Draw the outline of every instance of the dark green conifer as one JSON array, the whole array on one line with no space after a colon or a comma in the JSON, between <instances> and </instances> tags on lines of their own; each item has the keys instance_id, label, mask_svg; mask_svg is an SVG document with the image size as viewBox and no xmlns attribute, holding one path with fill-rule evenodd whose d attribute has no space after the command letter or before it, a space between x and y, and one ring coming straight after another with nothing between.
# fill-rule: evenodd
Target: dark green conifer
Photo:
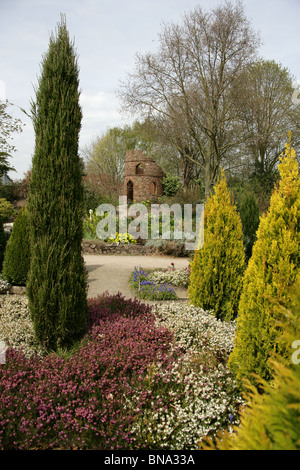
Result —
<instances>
[{"instance_id":1,"label":"dark green conifer","mask_svg":"<svg viewBox=\"0 0 300 470\"><path fill-rule=\"evenodd\" d=\"M3 264L3 270L2 277L10 283L18 285L26 285L27 277L30 264L30 251L26 209L25 207L20 210L14 223L11 235L8 242L5 252Z\"/></svg>"},{"instance_id":2,"label":"dark green conifer","mask_svg":"<svg viewBox=\"0 0 300 470\"><path fill-rule=\"evenodd\" d=\"M33 157L29 196L27 206L31 240L31 265L28 277L27 289L30 309L35 328L36 335L41 344L49 349L55 350L59 347L69 347L86 332L87 306L87 275L81 251L83 214L82 209L83 194L81 165L78 153L78 142L82 116L79 100L79 75L76 55L73 44L70 40L63 15L55 35L51 35L48 52L43 59L35 100L32 104L32 111L35 134L35 151Z\"/></svg>"},{"instance_id":3,"label":"dark green conifer","mask_svg":"<svg viewBox=\"0 0 300 470\"><path fill-rule=\"evenodd\" d=\"M253 245L256 240L256 234L259 224L259 208L254 193L246 193L242 199L240 210L240 214L242 223L243 231L244 242L245 254L247 263L251 257Z\"/></svg>"},{"instance_id":4,"label":"dark green conifer","mask_svg":"<svg viewBox=\"0 0 300 470\"><path fill-rule=\"evenodd\" d=\"M0 218L0 271L1 273L4 256L5 251L6 247L6 238L3 225L3 221L1 217Z\"/></svg>"}]
</instances>

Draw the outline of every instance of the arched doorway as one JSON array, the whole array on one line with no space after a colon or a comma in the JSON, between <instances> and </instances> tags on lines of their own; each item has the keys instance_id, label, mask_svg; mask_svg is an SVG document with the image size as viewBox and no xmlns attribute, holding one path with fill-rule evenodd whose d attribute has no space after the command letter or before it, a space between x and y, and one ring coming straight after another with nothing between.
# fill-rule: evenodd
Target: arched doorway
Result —
<instances>
[{"instance_id":1,"label":"arched doorway","mask_svg":"<svg viewBox=\"0 0 300 470\"><path fill-rule=\"evenodd\" d=\"M129 201L133 201L133 183L130 179L127 183L127 200Z\"/></svg>"},{"instance_id":2,"label":"arched doorway","mask_svg":"<svg viewBox=\"0 0 300 470\"><path fill-rule=\"evenodd\" d=\"M149 188L151 195L156 195L157 193L157 186L156 182L151 182Z\"/></svg>"}]
</instances>

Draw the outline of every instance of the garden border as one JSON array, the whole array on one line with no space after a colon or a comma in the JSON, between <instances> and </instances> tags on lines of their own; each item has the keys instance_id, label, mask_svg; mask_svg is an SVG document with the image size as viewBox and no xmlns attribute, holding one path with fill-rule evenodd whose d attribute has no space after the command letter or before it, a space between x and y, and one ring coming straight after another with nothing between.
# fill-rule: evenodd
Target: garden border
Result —
<instances>
[{"instance_id":1,"label":"garden border","mask_svg":"<svg viewBox=\"0 0 300 470\"><path fill-rule=\"evenodd\" d=\"M136 244L127 244L107 243L102 240L94 239L96 240L88 240L86 239L82 241L82 250L83 254L92 254L123 255L152 256L150 255L159 256L166 256L177 257L178 255L170 253L165 252L161 250L156 246L150 246L138 243ZM184 257L189 258L188 252L185 256L181 255L180 257Z\"/></svg>"}]
</instances>

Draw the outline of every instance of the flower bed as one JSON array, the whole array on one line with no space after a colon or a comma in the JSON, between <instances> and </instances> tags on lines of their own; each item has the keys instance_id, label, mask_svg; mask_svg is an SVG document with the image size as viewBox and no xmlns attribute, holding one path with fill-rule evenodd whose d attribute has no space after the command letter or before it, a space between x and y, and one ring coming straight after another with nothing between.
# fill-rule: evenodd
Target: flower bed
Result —
<instances>
[{"instance_id":1,"label":"flower bed","mask_svg":"<svg viewBox=\"0 0 300 470\"><path fill-rule=\"evenodd\" d=\"M119 295L105 296L89 300L89 320L88 331L83 341L69 354L50 354L43 357L37 355L33 343L22 351L19 343L10 347L6 352L6 363L0 366L0 449L151 449L165 449L172 450L197 449L199 440L205 435L211 435L237 421L241 400L226 364L218 357L208 363L200 359L201 348L207 343L211 353L215 349L222 352L222 343L226 338L226 344L232 345L232 329L219 322L217 328L208 313L192 308L188 310L189 324L194 325L204 317L201 328L191 327L191 341L187 331L182 342L175 340L181 337L182 326L177 322L187 309L171 306L167 311L163 305L153 309L138 301L126 300ZM1 314L1 324L11 322L10 328L18 331L21 336L30 323L26 296L20 296L20 304L9 304L10 313L16 308L14 316ZM203 341L194 339L205 330L205 321L209 326L209 332L218 331L217 339L213 340L209 333ZM2 313L6 309L9 296L2 296L1 301ZM178 320L173 321L174 314Z\"/></svg>"},{"instance_id":2,"label":"flower bed","mask_svg":"<svg viewBox=\"0 0 300 470\"><path fill-rule=\"evenodd\" d=\"M176 269L174 263L171 263L171 267L164 269L154 271L149 273L149 279L158 284L163 283L168 283L174 286L179 287L188 287L189 283L190 275L190 265L182 269Z\"/></svg>"},{"instance_id":3,"label":"flower bed","mask_svg":"<svg viewBox=\"0 0 300 470\"><path fill-rule=\"evenodd\" d=\"M207 361L213 358L214 362L226 363L229 355L233 348L233 342L236 326L236 321L228 322L219 320L214 316L212 312L207 312L202 309L186 303L175 303L173 302L167 305L157 305L153 306L153 311L159 324L165 326L173 332L177 343L181 349L194 357L201 355L201 357Z\"/></svg>"},{"instance_id":4,"label":"flower bed","mask_svg":"<svg viewBox=\"0 0 300 470\"><path fill-rule=\"evenodd\" d=\"M148 272L144 269L135 267L133 272L130 277L129 281L130 285L136 294L140 299L155 300L174 300L178 298L173 287L169 283L159 284L155 283L150 277Z\"/></svg>"}]
</instances>

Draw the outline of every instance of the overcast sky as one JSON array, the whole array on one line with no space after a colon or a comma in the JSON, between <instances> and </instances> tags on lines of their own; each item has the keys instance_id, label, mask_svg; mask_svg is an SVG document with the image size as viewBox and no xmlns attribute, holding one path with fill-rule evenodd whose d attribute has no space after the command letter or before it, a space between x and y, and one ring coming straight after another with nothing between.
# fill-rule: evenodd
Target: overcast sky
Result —
<instances>
[{"instance_id":1,"label":"overcast sky","mask_svg":"<svg viewBox=\"0 0 300 470\"><path fill-rule=\"evenodd\" d=\"M133 69L136 52L156 51L157 45L157 36L161 29L161 25L172 21L180 22L183 14L198 5L208 10L215 6L222 4L222 0L31 0L0 0L0 99L6 98L16 106L9 109L15 117L20 117L26 126L20 135L15 134L14 143L17 149L10 161L16 172L11 172L10 176L14 179L22 178L31 165L31 161L34 148L34 134L31 122L18 108L30 109L30 101L34 96L34 87L40 74L40 66L43 54L47 52L50 35L60 20L60 13L65 13L70 37L75 40L75 47L79 57L81 98L83 117L80 144L81 149L112 126L123 126L126 122L119 111L120 105L115 94L121 80ZM243 0L245 11L254 29L260 33L263 44L260 50L260 56L266 59L272 59L288 68L297 81L300 81L300 0Z\"/></svg>"}]
</instances>

